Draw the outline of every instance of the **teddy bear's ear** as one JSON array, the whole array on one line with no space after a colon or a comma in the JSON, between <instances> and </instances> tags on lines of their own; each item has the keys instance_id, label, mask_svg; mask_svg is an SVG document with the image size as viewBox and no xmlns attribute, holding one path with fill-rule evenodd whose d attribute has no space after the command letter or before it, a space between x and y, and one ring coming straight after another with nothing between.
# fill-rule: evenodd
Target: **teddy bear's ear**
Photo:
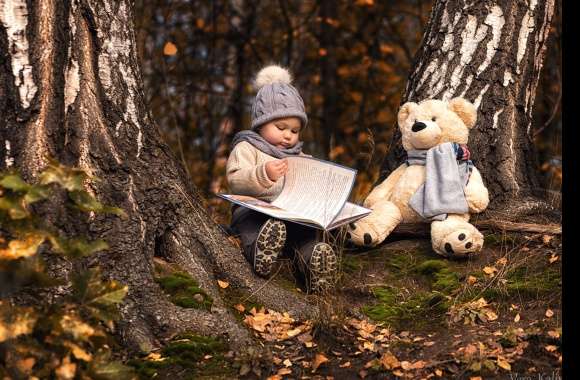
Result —
<instances>
[{"instance_id":1,"label":"teddy bear's ear","mask_svg":"<svg viewBox=\"0 0 580 380\"><path fill-rule=\"evenodd\" d=\"M412 102L408 102L404 104L403 104L400 109L398 113L397 119L398 121L398 125L401 126L405 121L414 108L418 106L417 103Z\"/></svg>"},{"instance_id":2,"label":"teddy bear's ear","mask_svg":"<svg viewBox=\"0 0 580 380\"><path fill-rule=\"evenodd\" d=\"M461 97L457 97L449 100L449 109L457 114L467 127L470 129L474 127L477 119L477 110L474 104Z\"/></svg>"}]
</instances>

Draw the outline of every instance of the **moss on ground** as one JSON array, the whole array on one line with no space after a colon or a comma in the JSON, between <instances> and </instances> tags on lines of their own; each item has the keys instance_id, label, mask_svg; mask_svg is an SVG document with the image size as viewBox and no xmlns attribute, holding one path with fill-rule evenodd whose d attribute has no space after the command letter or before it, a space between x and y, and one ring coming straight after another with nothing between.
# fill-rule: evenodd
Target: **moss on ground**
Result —
<instances>
[{"instance_id":1,"label":"moss on ground","mask_svg":"<svg viewBox=\"0 0 580 380\"><path fill-rule=\"evenodd\" d=\"M460 287L460 275L451 269L448 262L443 260L427 260L420 264L416 268L416 272L428 277L431 282L432 289L442 292L446 294L450 294Z\"/></svg>"},{"instance_id":2,"label":"moss on ground","mask_svg":"<svg viewBox=\"0 0 580 380\"><path fill-rule=\"evenodd\" d=\"M193 308L210 310L213 301L210 296L205 293L199 286L197 282L193 278L186 274L181 272L175 272L161 277L157 277L155 280L170 297L171 302L179 306L186 308Z\"/></svg>"},{"instance_id":3,"label":"moss on ground","mask_svg":"<svg viewBox=\"0 0 580 380\"><path fill-rule=\"evenodd\" d=\"M228 347L222 341L211 337L200 336L193 334L186 333L177 336L165 346L161 349L161 360L148 360L145 358L131 360L127 363L135 368L139 378L144 379L154 378L167 371L172 372L180 368L180 378L189 379L196 379L206 377L230 378L235 375L235 371L231 364L223 356Z\"/></svg>"},{"instance_id":4,"label":"moss on ground","mask_svg":"<svg viewBox=\"0 0 580 380\"><path fill-rule=\"evenodd\" d=\"M536 270L524 266L520 266L510 270L506 273L504 282L497 282L500 284L486 289L483 293L483 297L489 300L503 300L515 296L526 298L534 298L551 293L557 292L561 290L561 275L558 269L544 267L535 269Z\"/></svg>"},{"instance_id":5,"label":"moss on ground","mask_svg":"<svg viewBox=\"0 0 580 380\"><path fill-rule=\"evenodd\" d=\"M387 323L392 326L399 328L411 328L408 326L419 327L423 324L432 324L443 316L449 308L449 304L446 297L442 294L438 292L431 292L420 290L412 292L409 296L404 296L400 290L394 287L376 287L373 292L378 301L373 305L363 306L362 311L373 320Z\"/></svg>"}]
</instances>

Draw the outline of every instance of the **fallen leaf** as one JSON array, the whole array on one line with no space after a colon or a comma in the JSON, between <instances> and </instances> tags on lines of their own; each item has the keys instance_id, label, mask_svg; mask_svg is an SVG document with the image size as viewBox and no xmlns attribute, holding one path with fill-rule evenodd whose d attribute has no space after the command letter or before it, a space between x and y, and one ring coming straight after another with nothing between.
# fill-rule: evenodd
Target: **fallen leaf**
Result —
<instances>
[{"instance_id":1,"label":"fallen leaf","mask_svg":"<svg viewBox=\"0 0 580 380\"><path fill-rule=\"evenodd\" d=\"M514 318L514 322L519 322L520 320L520 315L518 312Z\"/></svg>"},{"instance_id":2,"label":"fallen leaf","mask_svg":"<svg viewBox=\"0 0 580 380\"><path fill-rule=\"evenodd\" d=\"M344 363L339 365L340 368L349 368L351 366L351 362L349 361L348 361Z\"/></svg>"},{"instance_id":3,"label":"fallen leaf","mask_svg":"<svg viewBox=\"0 0 580 380\"><path fill-rule=\"evenodd\" d=\"M288 330L287 333L288 337L293 337L300 334L303 331L299 328L295 328L297 329Z\"/></svg>"},{"instance_id":4,"label":"fallen leaf","mask_svg":"<svg viewBox=\"0 0 580 380\"><path fill-rule=\"evenodd\" d=\"M324 355L320 353L317 353L315 356L314 360L312 362L312 372L315 372L318 368L318 367L324 363L329 361L329 359Z\"/></svg>"},{"instance_id":5,"label":"fallen leaf","mask_svg":"<svg viewBox=\"0 0 580 380\"><path fill-rule=\"evenodd\" d=\"M549 352L553 352L557 350L557 346L553 345L549 345L545 346L545 349Z\"/></svg>"},{"instance_id":6,"label":"fallen leaf","mask_svg":"<svg viewBox=\"0 0 580 380\"><path fill-rule=\"evenodd\" d=\"M306 342L304 343L305 347L310 348L314 347L314 343L311 341Z\"/></svg>"},{"instance_id":7,"label":"fallen leaf","mask_svg":"<svg viewBox=\"0 0 580 380\"><path fill-rule=\"evenodd\" d=\"M549 263L553 263L559 259L559 257L560 256L556 255L553 254L549 259Z\"/></svg>"},{"instance_id":8,"label":"fallen leaf","mask_svg":"<svg viewBox=\"0 0 580 380\"><path fill-rule=\"evenodd\" d=\"M219 286L223 289L227 288L229 285L229 283L225 281L219 280L217 280Z\"/></svg>"},{"instance_id":9,"label":"fallen leaf","mask_svg":"<svg viewBox=\"0 0 580 380\"><path fill-rule=\"evenodd\" d=\"M56 374L58 379L66 380L75 378L76 368L76 364L70 362L70 358L71 357L67 356L62 361L61 365L57 368L56 367L55 374Z\"/></svg>"},{"instance_id":10,"label":"fallen leaf","mask_svg":"<svg viewBox=\"0 0 580 380\"><path fill-rule=\"evenodd\" d=\"M272 359L272 362L273 360L274 364L279 365L281 362L282 364L282 359L281 359L276 356L275 355Z\"/></svg>"},{"instance_id":11,"label":"fallen leaf","mask_svg":"<svg viewBox=\"0 0 580 380\"><path fill-rule=\"evenodd\" d=\"M549 318L553 317L554 313L551 309L547 309L545 313L545 315L548 319Z\"/></svg>"},{"instance_id":12,"label":"fallen leaf","mask_svg":"<svg viewBox=\"0 0 580 380\"><path fill-rule=\"evenodd\" d=\"M401 364L397 358L390 352L385 352L387 353L383 354L379 360L381 364L385 367L385 369L389 370L397 368L401 366Z\"/></svg>"},{"instance_id":13,"label":"fallen leaf","mask_svg":"<svg viewBox=\"0 0 580 380\"><path fill-rule=\"evenodd\" d=\"M412 366L413 369L421 369L425 367L426 363L425 361L420 360L418 361L413 363Z\"/></svg>"},{"instance_id":14,"label":"fallen leaf","mask_svg":"<svg viewBox=\"0 0 580 380\"><path fill-rule=\"evenodd\" d=\"M285 359L283 362L284 366L286 367L290 367L292 366L292 362L288 359Z\"/></svg>"},{"instance_id":15,"label":"fallen leaf","mask_svg":"<svg viewBox=\"0 0 580 380\"><path fill-rule=\"evenodd\" d=\"M470 275L469 277L468 275L467 282L470 286L471 285L475 284L477 282L477 278L474 276Z\"/></svg>"},{"instance_id":16,"label":"fallen leaf","mask_svg":"<svg viewBox=\"0 0 580 380\"><path fill-rule=\"evenodd\" d=\"M487 266L483 268L483 272L488 275L491 276L496 272L499 271L496 269L498 268L492 267Z\"/></svg>"},{"instance_id":17,"label":"fallen leaf","mask_svg":"<svg viewBox=\"0 0 580 380\"><path fill-rule=\"evenodd\" d=\"M407 370L412 369L412 364L408 361L404 361L400 362L400 365L403 370Z\"/></svg>"},{"instance_id":18,"label":"fallen leaf","mask_svg":"<svg viewBox=\"0 0 580 380\"><path fill-rule=\"evenodd\" d=\"M233 307L241 313L242 313L246 310L245 309L244 305L240 304L238 304Z\"/></svg>"},{"instance_id":19,"label":"fallen leaf","mask_svg":"<svg viewBox=\"0 0 580 380\"><path fill-rule=\"evenodd\" d=\"M276 374L271 376L270 376L266 379L269 380L281 380L283 379L281 375Z\"/></svg>"},{"instance_id":20,"label":"fallen leaf","mask_svg":"<svg viewBox=\"0 0 580 380\"><path fill-rule=\"evenodd\" d=\"M16 366L19 371L25 374L30 374L34 365L36 362L35 358L31 357L28 358L19 360L16 362Z\"/></svg>"},{"instance_id":21,"label":"fallen leaf","mask_svg":"<svg viewBox=\"0 0 580 380\"><path fill-rule=\"evenodd\" d=\"M501 265L503 266L507 264L507 258L505 257L504 257L500 258L500 259L496 261L496 264Z\"/></svg>"},{"instance_id":22,"label":"fallen leaf","mask_svg":"<svg viewBox=\"0 0 580 380\"><path fill-rule=\"evenodd\" d=\"M542 239L543 244L548 245L551 241L553 238L553 236L549 235L544 235L543 234Z\"/></svg>"},{"instance_id":23,"label":"fallen leaf","mask_svg":"<svg viewBox=\"0 0 580 380\"><path fill-rule=\"evenodd\" d=\"M556 330L551 330L553 331L548 331L548 335L553 338L557 338L556 339L560 337L560 333Z\"/></svg>"},{"instance_id":24,"label":"fallen leaf","mask_svg":"<svg viewBox=\"0 0 580 380\"><path fill-rule=\"evenodd\" d=\"M433 341L428 341L423 344L423 345L427 347L433 346L436 343Z\"/></svg>"},{"instance_id":25,"label":"fallen leaf","mask_svg":"<svg viewBox=\"0 0 580 380\"><path fill-rule=\"evenodd\" d=\"M438 377L441 377L443 374L442 370L438 369L437 370L436 368L435 373Z\"/></svg>"},{"instance_id":26,"label":"fallen leaf","mask_svg":"<svg viewBox=\"0 0 580 380\"><path fill-rule=\"evenodd\" d=\"M502 357L498 357L497 360L497 365L502 368L508 371L511 371L511 366L509 362L503 358Z\"/></svg>"},{"instance_id":27,"label":"fallen leaf","mask_svg":"<svg viewBox=\"0 0 580 380\"><path fill-rule=\"evenodd\" d=\"M482 380L482 377L480 376L476 376L474 377L470 377L470 380Z\"/></svg>"},{"instance_id":28,"label":"fallen leaf","mask_svg":"<svg viewBox=\"0 0 580 380\"><path fill-rule=\"evenodd\" d=\"M282 368L277 371L277 375L281 376L286 375L292 374L292 370L288 368Z\"/></svg>"},{"instance_id":29,"label":"fallen leaf","mask_svg":"<svg viewBox=\"0 0 580 380\"><path fill-rule=\"evenodd\" d=\"M496 313L490 310L487 310L485 313L485 314L489 321L492 321L497 320L498 316Z\"/></svg>"}]
</instances>

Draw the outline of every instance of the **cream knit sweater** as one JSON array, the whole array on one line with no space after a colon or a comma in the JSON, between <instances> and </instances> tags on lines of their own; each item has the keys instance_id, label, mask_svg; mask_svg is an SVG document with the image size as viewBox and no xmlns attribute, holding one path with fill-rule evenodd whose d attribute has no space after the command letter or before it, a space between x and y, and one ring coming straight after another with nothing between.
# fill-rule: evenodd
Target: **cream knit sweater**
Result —
<instances>
[{"instance_id":1,"label":"cream knit sweater","mask_svg":"<svg viewBox=\"0 0 580 380\"><path fill-rule=\"evenodd\" d=\"M278 196L282 189L284 181L284 176L275 181L270 180L266 173L265 164L270 161L276 160L276 158L264 153L256 148L247 141L244 141L237 144L229 155L226 168L226 173L228 185L232 194L253 196L253 197L267 201L272 201ZM309 156L301 153L300 155Z\"/></svg>"},{"instance_id":2,"label":"cream knit sweater","mask_svg":"<svg viewBox=\"0 0 580 380\"><path fill-rule=\"evenodd\" d=\"M271 201L275 199L281 191L284 180L283 176L275 182L270 180L266 173L265 164L270 161L276 160L276 158L262 152L246 141L237 144L229 155L226 168L227 181L231 192L238 195L246 195L267 201Z\"/></svg>"}]
</instances>

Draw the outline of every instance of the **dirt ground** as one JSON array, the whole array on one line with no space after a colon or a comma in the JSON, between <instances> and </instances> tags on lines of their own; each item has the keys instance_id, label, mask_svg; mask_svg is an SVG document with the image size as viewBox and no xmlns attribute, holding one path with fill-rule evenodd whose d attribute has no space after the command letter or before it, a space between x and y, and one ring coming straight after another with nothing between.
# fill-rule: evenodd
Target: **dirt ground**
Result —
<instances>
[{"instance_id":1,"label":"dirt ground","mask_svg":"<svg viewBox=\"0 0 580 380\"><path fill-rule=\"evenodd\" d=\"M381 379L407 378L412 379L446 378L467 379L560 379L562 366L561 345L561 262L562 246L559 236L536 234L511 234L487 232L484 250L477 256L464 260L448 260L433 253L428 240L416 239L392 241L370 250L344 249L341 254L341 269L335 292L307 296L320 307L320 315L313 321L295 321L282 311L271 311L251 302L247 296L229 294L233 311L255 334L258 349L241 354L232 352L218 342L197 337L178 337L162 351L132 361L142 378L183 379ZM289 261L283 261L273 281L285 287L304 292L291 274Z\"/></svg>"}]
</instances>

